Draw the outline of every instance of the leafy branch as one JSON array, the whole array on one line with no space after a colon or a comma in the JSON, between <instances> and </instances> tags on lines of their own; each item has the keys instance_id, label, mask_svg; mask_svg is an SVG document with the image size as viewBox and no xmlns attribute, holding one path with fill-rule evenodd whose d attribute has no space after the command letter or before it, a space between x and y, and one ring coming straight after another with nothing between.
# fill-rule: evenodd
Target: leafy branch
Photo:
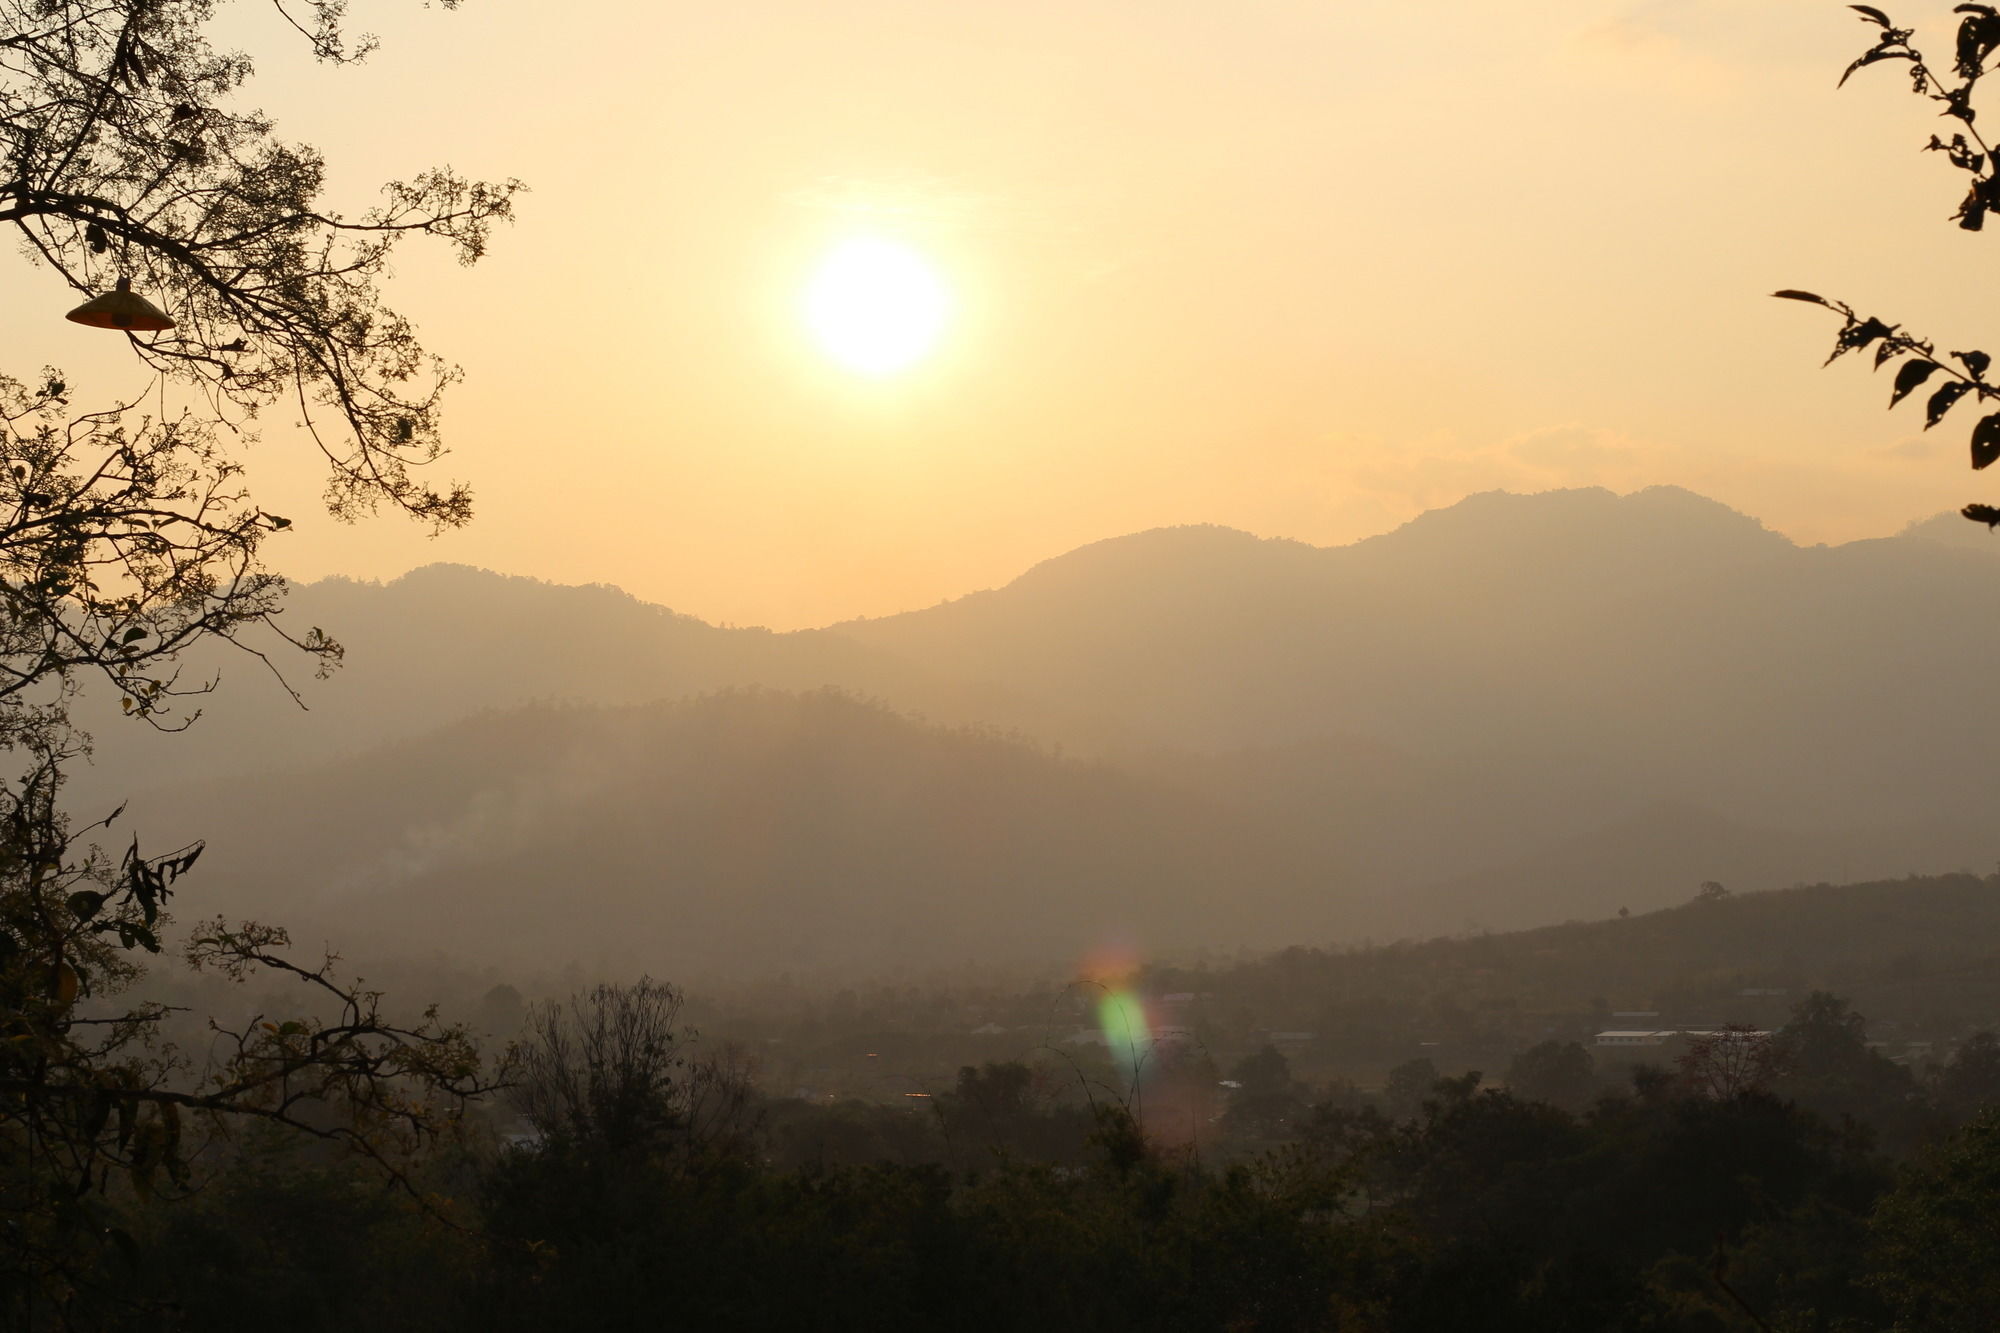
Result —
<instances>
[{"instance_id":1,"label":"leafy branch","mask_svg":"<svg viewBox=\"0 0 2000 1333\"><path fill-rule=\"evenodd\" d=\"M379 288L397 244L414 233L442 238L467 265L482 257L493 228L509 219L519 182L474 182L444 168L386 184L377 205L351 216L320 205L326 163L313 147L276 140L270 120L236 107L234 96L253 71L247 56L213 49L203 32L214 7L196 0L0 0L0 223L11 224L29 252L80 292L101 292L116 277L129 278L165 302L178 326L154 338L127 334L132 351L155 371L200 390L212 408L239 423L278 403L295 402L331 470L328 505L343 516L386 502L436 526L460 525L471 513L465 487L424 485L415 471L440 458L439 397L458 372L421 347L409 322L384 305ZM347 64L365 57L373 39L349 43L341 28L341 0L310 0L278 11L324 62Z\"/></svg>"},{"instance_id":2,"label":"leafy branch","mask_svg":"<svg viewBox=\"0 0 2000 1333\"><path fill-rule=\"evenodd\" d=\"M1954 82L1946 83L1913 43L1914 29L1898 27L1879 7L1857 4L1848 6L1881 33L1873 45L1844 69L1840 84L1864 67L1888 61L1907 61L1913 93L1943 105L1940 115L1957 120L1963 126L1946 140L1933 133L1923 151L1943 153L1950 165L1970 176L1968 190L1953 218L1963 230L1980 231L1989 212L2000 207L2000 164L1988 142L1975 127L1974 93L2000 48L2000 8L1966 2L1953 7L1961 15L1951 67ZM1899 361L1888 406L1892 408L1940 375L1946 378L1925 397L1925 431L1935 426L1966 397L1983 404L2000 397L2000 386L1986 380L1993 358L1983 350L1953 351L1940 357L1935 343L1873 316L1863 318L1847 303L1794 288L1773 293L1778 298L1815 304L1839 314L1843 321L1825 365L1848 353L1874 348L1874 369ZM1981 416L1970 436L1970 466L1981 471L2000 459L2000 410ZM1960 510L1967 519L2000 528L2000 507L1974 503Z\"/></svg>"}]
</instances>

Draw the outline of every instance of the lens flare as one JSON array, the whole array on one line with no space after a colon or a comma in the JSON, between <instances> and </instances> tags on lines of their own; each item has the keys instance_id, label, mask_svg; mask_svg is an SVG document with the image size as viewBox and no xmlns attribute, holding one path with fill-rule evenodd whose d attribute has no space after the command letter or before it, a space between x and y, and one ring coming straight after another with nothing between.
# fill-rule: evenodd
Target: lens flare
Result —
<instances>
[{"instance_id":1,"label":"lens flare","mask_svg":"<svg viewBox=\"0 0 2000 1333\"><path fill-rule=\"evenodd\" d=\"M1108 993L1098 1003L1098 1019L1108 1047L1116 1057L1134 1066L1151 1044L1151 1036L1140 996L1135 991L1120 989Z\"/></svg>"},{"instance_id":2,"label":"lens flare","mask_svg":"<svg viewBox=\"0 0 2000 1333\"><path fill-rule=\"evenodd\" d=\"M1096 1008L1100 1030L1113 1060L1127 1078L1135 1076L1154 1043L1142 996L1131 983L1138 970L1137 956L1126 949L1108 948L1087 956L1081 970L1084 978L1102 989Z\"/></svg>"}]
</instances>

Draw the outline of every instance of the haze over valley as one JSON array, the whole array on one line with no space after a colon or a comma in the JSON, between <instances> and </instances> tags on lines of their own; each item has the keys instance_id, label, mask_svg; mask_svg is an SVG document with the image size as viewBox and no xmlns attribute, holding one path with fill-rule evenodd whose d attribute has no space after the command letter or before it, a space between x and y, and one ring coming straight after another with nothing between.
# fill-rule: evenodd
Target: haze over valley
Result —
<instances>
[{"instance_id":1,"label":"haze over valley","mask_svg":"<svg viewBox=\"0 0 2000 1333\"><path fill-rule=\"evenodd\" d=\"M299 681L305 713L237 656L195 728L169 737L101 719L96 763L73 787L79 803L134 795L131 814L150 841L208 840L204 901L338 937L345 949L515 962L553 955L692 978L891 972L983 962L1058 968L1107 943L1162 957L1514 928L1670 906L1710 879L1740 890L1992 866L1995 722L1964 708L2000 647L2000 580L1991 553L1923 527L1880 540L1804 549L1728 508L1677 488L1480 495L1353 546L1321 548L1214 527L1162 529L1107 540L1045 561L1005 586L904 615L789 633L715 627L620 594L432 565L383 586L335 579L295 589L285 623L328 627L348 650L330 681Z\"/></svg>"}]
</instances>

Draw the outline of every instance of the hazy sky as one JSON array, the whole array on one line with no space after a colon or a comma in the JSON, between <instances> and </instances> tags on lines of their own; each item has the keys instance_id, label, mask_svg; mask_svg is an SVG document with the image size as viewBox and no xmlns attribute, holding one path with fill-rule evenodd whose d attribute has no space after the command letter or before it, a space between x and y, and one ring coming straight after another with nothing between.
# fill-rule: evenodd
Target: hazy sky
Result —
<instances>
[{"instance_id":1,"label":"hazy sky","mask_svg":"<svg viewBox=\"0 0 2000 1333\"><path fill-rule=\"evenodd\" d=\"M378 181L446 161L471 174L522 177L533 189L488 260L470 271L409 251L393 297L467 377L448 406L452 474L473 481L481 509L471 529L433 541L387 517L350 529L315 513L319 477L275 413L253 463L268 508L299 521L273 558L292 574L384 577L442 558L566 582L605 581L710 620L788 627L911 608L998 582L1080 543L1160 524L1214 522L1321 543L1349 542L1480 489L1677 483L1724 500L1802 541L1847 541L2000 491L1962 465L1970 419L1923 436L1915 407L1884 413L1890 383L1849 362L1820 372L1832 316L1766 296L1788 285L1836 294L1955 346L2000 344L2000 238L1953 228L1959 173L1915 150L1939 123L1893 66L1833 84L1870 32L1843 4L1811 0L1563 0L1535 5L1403 0L733 0L727 4L473 0L457 12L357 0L353 20L385 41L362 69L321 70L299 56L263 9L239 5L230 31L266 57L250 98L331 156L336 200L359 212ZM952 304L936 351L903 374L869 380L831 362L807 333L801 296L822 256L856 235L891 240L929 258ZM116 367L108 338L59 320L70 299L51 276L12 260L4 364ZM1948 3L1890 6L1947 47Z\"/></svg>"}]
</instances>

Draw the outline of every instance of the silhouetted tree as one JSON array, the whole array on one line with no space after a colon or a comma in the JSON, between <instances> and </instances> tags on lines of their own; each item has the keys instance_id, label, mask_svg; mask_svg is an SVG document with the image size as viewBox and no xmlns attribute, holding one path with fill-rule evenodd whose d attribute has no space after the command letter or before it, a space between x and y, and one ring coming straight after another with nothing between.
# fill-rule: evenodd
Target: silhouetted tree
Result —
<instances>
[{"instance_id":1,"label":"silhouetted tree","mask_svg":"<svg viewBox=\"0 0 2000 1333\"><path fill-rule=\"evenodd\" d=\"M1747 1025L1729 1025L1713 1033L1691 1038L1687 1050L1676 1060L1680 1076L1691 1092L1723 1101L1767 1086L1780 1070L1780 1055L1768 1035Z\"/></svg>"},{"instance_id":2,"label":"silhouetted tree","mask_svg":"<svg viewBox=\"0 0 2000 1333\"><path fill-rule=\"evenodd\" d=\"M1994 1312L2000 1309L2000 1112L1989 1110L1906 1169L1894 1190L1883 1199L1873 1219L1875 1284L1893 1308L1898 1333L1966 1333L1993 1328Z\"/></svg>"},{"instance_id":3,"label":"silhouetted tree","mask_svg":"<svg viewBox=\"0 0 2000 1333\"><path fill-rule=\"evenodd\" d=\"M410 470L438 457L438 391L455 373L420 347L408 322L383 305L378 284L399 241L414 232L442 238L469 264L483 253L493 224L507 218L516 184L479 184L442 169L382 187L382 204L353 216L325 209L320 200L327 165L315 149L276 139L270 120L241 106L239 91L254 69L244 53L211 47L207 33L214 8L201 0L6 0L0 7L0 125L4 125L8 164L0 170L0 215L36 255L79 292L100 292L121 276L162 301L177 326L159 337L127 336L135 353L156 372L203 388L209 409L251 414L281 399L297 404L334 471L329 498L342 513L386 502L438 523L460 523L469 513L465 489L422 486ZM343 65L366 57L373 40L352 41L342 26L343 4L322 2L279 12L297 26L319 61Z\"/></svg>"},{"instance_id":4,"label":"silhouetted tree","mask_svg":"<svg viewBox=\"0 0 2000 1333\"><path fill-rule=\"evenodd\" d=\"M488 1035L503 1039L511 1039L519 1030L525 1019L527 1008L519 991L510 984L502 983L491 988L480 1000L476 1017L480 1029Z\"/></svg>"},{"instance_id":5,"label":"silhouetted tree","mask_svg":"<svg viewBox=\"0 0 2000 1333\"><path fill-rule=\"evenodd\" d=\"M283 402L301 416L330 469L328 505L345 516L384 502L435 526L464 522L470 505L463 486L427 487L413 471L439 456L438 393L454 376L381 301L379 284L397 242L415 232L441 237L470 263L515 192L436 171L386 187L382 205L350 217L319 202L327 166L313 148L277 140L270 121L240 101L253 62L208 40L215 7L204 0L0 0L0 214L32 258L83 294L128 281L165 306L175 326L145 335L127 325L124 344L157 376L139 400L76 410L60 372L0 376L0 747L18 767L0 787L0 1252L9 1314L95 1323L78 1276L102 1251L131 1245L105 1200L114 1175L142 1190L179 1187L197 1148L231 1119L265 1121L348 1141L393 1169L397 1133L425 1135L452 1122L459 1098L483 1087L465 1034L432 1018L400 1025L381 1016L376 995L338 980L328 963L292 963L282 930L217 922L194 932L188 961L240 978L256 971L300 980L301 1007L223 1034L213 1062L198 1067L147 1041L165 1007L121 998L159 947L161 909L201 847L111 859L79 839L111 823L110 817L74 833L58 802L66 766L88 743L71 718L74 695L92 677L143 724L182 727L212 680L183 680L176 664L196 645L226 641L262 657L249 632L264 628L326 669L340 651L319 629L291 633L278 621L283 583L263 566L263 543L291 521L262 511L246 490L233 448L256 413ZM342 33L342 4L278 7L324 62L347 62L366 52Z\"/></svg>"},{"instance_id":6,"label":"silhouetted tree","mask_svg":"<svg viewBox=\"0 0 2000 1333\"><path fill-rule=\"evenodd\" d=\"M1508 1091L1525 1100L1545 1102L1573 1112L1582 1110L1595 1095L1597 1084L1594 1062L1588 1051L1576 1042L1545 1041L1524 1051L1511 1062L1505 1079Z\"/></svg>"},{"instance_id":7,"label":"silhouetted tree","mask_svg":"<svg viewBox=\"0 0 2000 1333\"><path fill-rule=\"evenodd\" d=\"M1393 1119L1407 1119L1417 1114L1439 1080L1439 1073L1434 1063L1428 1057L1418 1057L1395 1067L1388 1072L1382 1096L1384 1108Z\"/></svg>"},{"instance_id":8,"label":"silhouetted tree","mask_svg":"<svg viewBox=\"0 0 2000 1333\"><path fill-rule=\"evenodd\" d=\"M2000 1105L2000 1037L1989 1031L1980 1031L1967 1038L1954 1053L1952 1058L1937 1074L1935 1090L1943 1109L1955 1119L1966 1120L1989 1106Z\"/></svg>"},{"instance_id":9,"label":"silhouetted tree","mask_svg":"<svg viewBox=\"0 0 2000 1333\"><path fill-rule=\"evenodd\" d=\"M1272 1045L1266 1044L1257 1051L1237 1062L1230 1071L1230 1078L1240 1084L1243 1093L1253 1096L1266 1096L1276 1094L1289 1094L1295 1089L1289 1060Z\"/></svg>"},{"instance_id":10,"label":"silhouetted tree","mask_svg":"<svg viewBox=\"0 0 2000 1333\"><path fill-rule=\"evenodd\" d=\"M960 1068L953 1092L933 1102L956 1151L956 1160L969 1167L989 1164L997 1157L1070 1164L1080 1160L1092 1124L1086 1110L1057 1095L1061 1083L1046 1072L1016 1060ZM1155 1086L1162 1069L1152 1070Z\"/></svg>"},{"instance_id":11,"label":"silhouetted tree","mask_svg":"<svg viewBox=\"0 0 2000 1333\"><path fill-rule=\"evenodd\" d=\"M532 1013L520 1048L514 1100L543 1142L553 1148L610 1160L736 1151L752 1125L748 1072L731 1051L704 1055L692 1044L696 1034L681 1023L684 994L676 987L646 977L630 985L602 984L567 1001L549 1001Z\"/></svg>"},{"instance_id":12,"label":"silhouetted tree","mask_svg":"<svg viewBox=\"0 0 2000 1333\"><path fill-rule=\"evenodd\" d=\"M1909 1070L1867 1046L1865 1018L1854 1012L1846 999L1824 992L1813 992L1795 1007L1789 1020L1772 1038L1770 1057L1776 1072L1769 1085L1772 1091L1830 1119L1850 1118L1877 1131L1889 1145L1905 1148L1914 1144L1929 1128L1930 1113Z\"/></svg>"},{"instance_id":13,"label":"silhouetted tree","mask_svg":"<svg viewBox=\"0 0 2000 1333\"><path fill-rule=\"evenodd\" d=\"M1229 1094L1224 1126L1232 1133L1254 1141L1284 1138L1307 1110L1304 1090L1293 1077L1288 1059L1274 1047L1268 1044L1235 1064L1230 1071L1230 1080L1240 1085Z\"/></svg>"}]
</instances>

